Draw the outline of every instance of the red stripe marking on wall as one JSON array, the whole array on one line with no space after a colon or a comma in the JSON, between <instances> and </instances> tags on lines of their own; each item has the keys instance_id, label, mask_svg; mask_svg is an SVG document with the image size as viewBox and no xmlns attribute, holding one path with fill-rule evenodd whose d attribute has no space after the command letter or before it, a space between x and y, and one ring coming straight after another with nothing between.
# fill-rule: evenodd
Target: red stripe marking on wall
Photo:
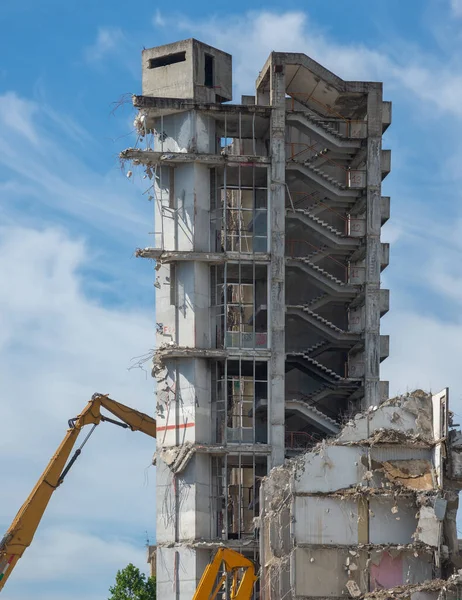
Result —
<instances>
[{"instance_id":1,"label":"red stripe marking on wall","mask_svg":"<svg viewBox=\"0 0 462 600\"><path fill-rule=\"evenodd\" d=\"M195 423L191 422L187 422L189 423L177 425L173 425L157 427L157 431L171 430L176 429L183 429L195 426Z\"/></svg>"}]
</instances>

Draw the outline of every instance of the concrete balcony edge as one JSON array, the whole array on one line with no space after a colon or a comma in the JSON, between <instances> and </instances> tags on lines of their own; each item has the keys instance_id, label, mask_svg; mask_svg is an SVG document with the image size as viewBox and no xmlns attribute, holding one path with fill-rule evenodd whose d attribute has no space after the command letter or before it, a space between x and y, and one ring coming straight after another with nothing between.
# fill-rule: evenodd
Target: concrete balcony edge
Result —
<instances>
[{"instance_id":1,"label":"concrete balcony edge","mask_svg":"<svg viewBox=\"0 0 462 600\"><path fill-rule=\"evenodd\" d=\"M152 259L156 260L163 264L168 263L186 261L195 262L205 262L215 264L223 263L229 261L252 262L270 262L270 254L264 253L245 254L236 252L205 252L185 251L163 250L159 248L149 247L136 249L135 254L136 257Z\"/></svg>"},{"instance_id":2,"label":"concrete balcony edge","mask_svg":"<svg viewBox=\"0 0 462 600\"><path fill-rule=\"evenodd\" d=\"M144 150L132 148L128 148L119 154L120 160L131 160L135 164L153 165L158 164L173 165L186 164L194 162L200 163L212 166L223 166L227 164L232 164L244 166L265 166L271 163L271 157L244 155L233 155L225 154L221 155L200 153L182 152L160 152L148 149Z\"/></svg>"}]
</instances>

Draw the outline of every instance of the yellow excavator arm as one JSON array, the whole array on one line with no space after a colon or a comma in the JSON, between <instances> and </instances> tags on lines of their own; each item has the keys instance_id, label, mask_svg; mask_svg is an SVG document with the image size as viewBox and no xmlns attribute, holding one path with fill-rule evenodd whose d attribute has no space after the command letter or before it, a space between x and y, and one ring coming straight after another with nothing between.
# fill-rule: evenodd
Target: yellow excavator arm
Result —
<instances>
[{"instance_id":1,"label":"yellow excavator arm","mask_svg":"<svg viewBox=\"0 0 462 600\"><path fill-rule=\"evenodd\" d=\"M96 426L103 420L135 431L139 431L156 438L156 421L149 416L111 399L106 395L94 394L82 412L76 418L69 420L69 428L61 444L49 463L29 496L19 511L0 543L0 592L25 549L30 545L53 492L57 489L81 452L83 447ZM94 426L68 463L69 457L82 428L90 423ZM101 414L103 407L121 420L117 421Z\"/></svg>"},{"instance_id":2,"label":"yellow excavator arm","mask_svg":"<svg viewBox=\"0 0 462 600\"><path fill-rule=\"evenodd\" d=\"M212 561L206 568L193 597L193 600L214 600L226 581L227 573L232 575L232 581L230 591L230 600L249 600L252 596L253 587L256 580L254 564L248 559L241 554L228 548L220 548L216 553ZM220 571L224 573L219 577Z\"/></svg>"}]
</instances>

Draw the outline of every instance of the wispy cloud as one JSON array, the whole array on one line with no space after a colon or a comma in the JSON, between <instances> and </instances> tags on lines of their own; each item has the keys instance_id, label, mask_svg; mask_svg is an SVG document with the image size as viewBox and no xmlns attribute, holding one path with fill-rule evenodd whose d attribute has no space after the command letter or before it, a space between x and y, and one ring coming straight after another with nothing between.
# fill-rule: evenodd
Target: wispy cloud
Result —
<instances>
[{"instance_id":1,"label":"wispy cloud","mask_svg":"<svg viewBox=\"0 0 462 600\"><path fill-rule=\"evenodd\" d=\"M165 27L167 23L166 19L163 17L161 11L157 9L153 18L153 22L155 26L160 27Z\"/></svg>"},{"instance_id":2,"label":"wispy cloud","mask_svg":"<svg viewBox=\"0 0 462 600\"><path fill-rule=\"evenodd\" d=\"M373 45L343 42L304 11L273 11L263 10L228 16L226 29L220 26L222 19L173 18L168 23L180 36L192 35L232 54L237 102L241 93L251 93L259 70L272 50L303 52L345 79L384 81L385 99L392 99L401 119L400 127L389 132L393 153L393 171L384 184L384 193L392 196L392 220L384 231L384 237L392 241L391 264L383 276L384 285L391 287L391 310L383 321L383 333L391 333L391 356L383 365L382 378L390 378L392 393L417 386L438 388L449 384L453 386L453 407L462 413L462 387L457 378L462 322L458 315L462 294L462 272L454 266L462 262L462 251L454 236L462 217L462 199L454 166L460 163L457 137L454 133L454 120L462 119L462 70L458 61L459 52L431 51L413 39L379 40ZM457 12L462 3L453 1L452 9ZM454 39L452 50L460 43Z\"/></svg>"},{"instance_id":3,"label":"wispy cloud","mask_svg":"<svg viewBox=\"0 0 462 600\"><path fill-rule=\"evenodd\" d=\"M91 600L101 600L108 597L109 585L113 585L116 572L131 562L146 572L146 553L143 548L121 538L117 534L100 536L66 527L60 528L51 526L39 532L25 559L19 562L14 573L14 579L7 583L2 595L5 600L29 600L33 598L39 600L75 600L76 596ZM74 593L76 588L82 590L79 596Z\"/></svg>"},{"instance_id":4,"label":"wispy cloud","mask_svg":"<svg viewBox=\"0 0 462 600\"><path fill-rule=\"evenodd\" d=\"M27 188L29 199L33 198L36 207L47 208L99 230L108 238L117 238L124 233L126 241L135 245L135 240L141 241L140 236L151 227L147 216L150 212L148 203L140 200L138 188L121 183L126 181L118 168L117 150L114 146L114 168L106 174L92 167L92 162L98 162L98 150L96 142L90 138L86 132L70 118L45 105L22 98L12 91L0 96L0 162L0 169L4 169L5 180L10 180L10 190ZM17 209L22 212L24 206L20 203L3 203L0 212L12 213ZM87 141L84 152L75 149L75 138ZM104 152L110 152L109 145Z\"/></svg>"},{"instance_id":5,"label":"wispy cloud","mask_svg":"<svg viewBox=\"0 0 462 600\"><path fill-rule=\"evenodd\" d=\"M146 559L146 554L142 546L137 547L117 535L105 535L104 537L68 528L58 528L53 526L42 530L30 550L28 565L19 565L14 575L19 582L45 582L51 579L69 583L69 573L85 573L86 578L93 580L102 573L110 580L115 578L115 573L130 562L144 566Z\"/></svg>"},{"instance_id":6,"label":"wispy cloud","mask_svg":"<svg viewBox=\"0 0 462 600\"><path fill-rule=\"evenodd\" d=\"M77 415L95 391L108 393L125 403L152 414L155 406L150 375L140 370L128 371L133 359L153 347L153 316L149 309L133 307L130 294L139 292L136 269L142 266L129 260L134 247L152 227L151 206L140 198L139 189L114 167L107 173L97 158L101 149L89 133L68 114L50 105L42 93L34 101L11 91L0 96L0 192L2 196L0 242L0 393L5 400L0 432L2 447L0 470L4 477L0 515L0 530L6 529L65 434L68 419ZM145 531L154 532L154 472L150 465L155 443L148 437L100 425L64 483L52 499L31 550L27 551L4 590L5 600L47 599L104 598L117 570L131 561L144 568ZM144 269L146 299L137 305L147 307L151 280L150 268ZM99 565L91 579L80 578L77 573L90 571ZM61 591L65 580L67 592Z\"/></svg>"},{"instance_id":7,"label":"wispy cloud","mask_svg":"<svg viewBox=\"0 0 462 600\"><path fill-rule=\"evenodd\" d=\"M437 58L422 47L407 40L394 39L392 45L370 47L362 43L343 43L327 32L304 11L275 12L263 10L228 17L226 29L221 26L222 17L203 20L176 17L169 20L169 25L178 30L193 35L233 54L234 71L238 94L251 92L258 72L271 51L303 52L345 79L362 80L379 80L386 82L388 94L411 92L414 101L420 99L442 112L462 117L462 105L459 101L462 91L462 73L458 63L458 54ZM453 7L462 6L461 0L453 0Z\"/></svg>"},{"instance_id":8,"label":"wispy cloud","mask_svg":"<svg viewBox=\"0 0 462 600\"><path fill-rule=\"evenodd\" d=\"M121 28L117 27L100 27L98 30L95 42L84 50L85 59L90 63L99 62L106 58L107 56L118 52L121 45L125 45L126 41L126 38Z\"/></svg>"},{"instance_id":9,"label":"wispy cloud","mask_svg":"<svg viewBox=\"0 0 462 600\"><path fill-rule=\"evenodd\" d=\"M92 251L82 240L71 238L65 231L52 228L39 230L26 227L13 227L0 230L0 393L5 400L0 428L2 443L0 470L4 477L0 510L0 529L6 529L65 434L68 419L77 415L95 391L107 393L125 403L152 414L154 407L151 379L141 371L128 371L132 358L152 346L152 315L138 310L108 308L86 295L83 280L88 278L87 266L92 263ZM92 593L93 577L82 579L78 574L102 568L97 581L107 590L117 570L131 560L144 567L143 547L146 530L154 531L154 473L149 469L155 441L140 434L102 425L97 430L61 488L53 496L33 548L25 553L20 565L6 586L6 598L13 600L27 598L28 581L34 580L34 597L43 597L51 582L65 580L75 586L77 597Z\"/></svg>"},{"instance_id":10,"label":"wispy cloud","mask_svg":"<svg viewBox=\"0 0 462 600\"><path fill-rule=\"evenodd\" d=\"M453 15L458 18L462 16L462 0L450 0L450 5L452 12Z\"/></svg>"},{"instance_id":11,"label":"wispy cloud","mask_svg":"<svg viewBox=\"0 0 462 600\"><path fill-rule=\"evenodd\" d=\"M33 123L34 117L37 112L37 107L35 103L31 101L17 96L16 93L10 91L0 96L0 122L2 123L3 137L14 135L35 146L38 145L39 139Z\"/></svg>"},{"instance_id":12,"label":"wispy cloud","mask_svg":"<svg viewBox=\"0 0 462 600\"><path fill-rule=\"evenodd\" d=\"M142 234L152 229L151 206L141 198L139 183L128 182L115 170L108 172L98 166L99 146L83 126L39 97L35 102L10 91L0 96L1 221L9 226L0 230L0 394L6 400L2 405L0 470L9 481L2 489L0 528L6 528L63 436L68 418L76 415L94 391L108 392L126 403L152 413L154 406L151 378L143 371L126 371L131 359L153 346L154 314L134 306L104 304L88 291L105 284L93 270L98 262L105 273L118 271L119 282L106 284L126 296L131 275L111 254L122 247L128 253L137 244L143 244ZM461 74L455 58L432 54L427 49L401 41L374 46L341 42L303 11L261 11L226 17L226 29L222 21L185 19L161 13L154 15L154 25L169 28L170 38L194 35L233 54L237 93L251 93L258 72L272 49L305 52L345 78L385 80L385 93L401 111L402 129L392 128L393 171L383 190L392 195L392 219L387 235L392 238L392 264L384 274L384 283L392 288L391 312L384 318L383 331L391 334L391 358L384 363L382 378L390 377L392 392L418 386L438 388L452 385L452 407L462 414L462 388L458 379L462 324L459 314L462 301L462 256L454 232L462 230L461 197L454 181L457 149L453 123L461 117ZM116 570L130 560L143 567L144 530L155 526L153 470L149 467L154 443L143 435L100 426L63 486L56 492L32 548L28 550L3 593L6 600L75 600L79 598L102 600ZM125 69L125 48L135 43L119 28L102 27L84 54L87 64L102 69L107 58L117 56ZM146 272L146 286L139 294L150 294L150 274ZM138 51L136 47L134 74L139 81ZM426 111L428 118L417 123L420 109ZM429 147L418 144L426 136ZM452 2L455 16L460 3ZM80 572L93 574L83 579Z\"/></svg>"},{"instance_id":13,"label":"wispy cloud","mask_svg":"<svg viewBox=\"0 0 462 600\"><path fill-rule=\"evenodd\" d=\"M122 28L116 27L100 26L97 31L94 43L83 49L83 58L88 65L99 71L110 73L112 77L118 68L128 72L132 77L134 82L137 82L139 78L139 52L140 48L137 42L137 38L129 37Z\"/></svg>"}]
</instances>

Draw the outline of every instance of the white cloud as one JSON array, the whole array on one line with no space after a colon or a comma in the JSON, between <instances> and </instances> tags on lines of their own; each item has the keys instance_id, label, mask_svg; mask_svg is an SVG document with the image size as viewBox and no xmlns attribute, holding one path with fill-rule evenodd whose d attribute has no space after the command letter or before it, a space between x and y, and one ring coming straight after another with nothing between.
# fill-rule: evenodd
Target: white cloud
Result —
<instances>
[{"instance_id":1,"label":"white cloud","mask_svg":"<svg viewBox=\"0 0 462 600\"><path fill-rule=\"evenodd\" d=\"M121 28L117 27L99 27L95 43L85 49L84 54L87 61L91 63L101 61L111 54L118 53L120 46L124 45L126 38Z\"/></svg>"},{"instance_id":2,"label":"white cloud","mask_svg":"<svg viewBox=\"0 0 462 600\"><path fill-rule=\"evenodd\" d=\"M0 528L6 529L65 434L68 419L78 414L95 391L108 392L120 401L152 414L155 406L151 379L139 371L127 371L131 358L152 347L153 333L152 315L133 309L106 308L84 294L82 270L92 263L92 253L83 241L70 238L65 232L51 228L37 230L21 227L0 230L0 394L3 399L0 425L2 489L2 502L0 506ZM27 581L34 578L34 597L41 597L52 583L65 579L75 587L76 598L82 596L79 580L89 570L107 590L116 572L130 560L143 567L142 555L146 529L153 532L155 522L154 503L155 493L153 469L148 470L155 442L139 433L128 432L107 424L99 426L63 485L53 496L31 550L27 551L5 588L10 600L24 598Z\"/></svg>"},{"instance_id":3,"label":"white cloud","mask_svg":"<svg viewBox=\"0 0 462 600\"><path fill-rule=\"evenodd\" d=\"M54 109L40 92L35 102L12 91L0 95L0 394L3 399L0 427L2 488L0 508L0 530L6 530L64 436L69 419L78 414L95 391L109 393L118 400L153 415L155 404L151 374L137 370L128 371L132 358L148 351L154 345L154 316L150 310L133 305L133 296L146 294L140 305L146 308L152 283L149 265L144 262L143 286L136 276L142 262L129 261L135 245L148 241L147 231L152 230L152 207L139 193L145 186L134 177L130 185L117 166L117 148L104 141L104 150L72 116ZM151 463L155 440L105 423L99 426L62 486L53 496L31 548L24 555L2 594L6 600L46 599L73 600L83 597L93 600L104 600L117 570L130 561L145 569L144 545L147 531L153 538L155 527L155 474ZM105 174L98 153L114 154L115 168ZM100 51L119 38L115 34L110 40L101 38Z\"/></svg>"},{"instance_id":4,"label":"white cloud","mask_svg":"<svg viewBox=\"0 0 462 600\"><path fill-rule=\"evenodd\" d=\"M145 570L146 558L146 553L142 547L137 547L116 535L107 535L103 538L92 534L65 528L52 527L39 534L29 552L29 565L20 568L19 563L15 573L15 578L20 582L45 582L51 579L62 582L69 581L69 574L73 572L77 574L85 573L86 577L91 581L102 574L113 580L118 569L122 568L131 562L140 566Z\"/></svg>"},{"instance_id":5,"label":"white cloud","mask_svg":"<svg viewBox=\"0 0 462 600\"><path fill-rule=\"evenodd\" d=\"M50 208L103 232L105 236L119 239L122 233L125 240L135 245L135 240L142 243L141 235L149 228L151 210L149 204L140 198L139 189L129 187L118 166L116 148L113 149L115 168L107 174L102 174L90 165L98 149L94 140L88 140L88 134L69 117L61 114L46 105L23 99L12 91L0 96L0 161L0 166L5 168L5 179L10 185L9 193L27 191L27 196L43 209ZM8 202L0 204L0 211L14 214L16 203ZM73 142L77 138L86 142L85 150L78 149L79 156ZM111 153L109 142L104 152ZM59 128L54 132L53 125ZM124 180L124 186L119 185Z\"/></svg>"},{"instance_id":6,"label":"white cloud","mask_svg":"<svg viewBox=\"0 0 462 600\"><path fill-rule=\"evenodd\" d=\"M7 92L0 96L0 119L3 131L7 130L13 135L22 137L28 142L37 145L39 140L33 124L33 118L37 112L37 107L34 102L18 97L14 92Z\"/></svg>"},{"instance_id":7,"label":"white cloud","mask_svg":"<svg viewBox=\"0 0 462 600\"><path fill-rule=\"evenodd\" d=\"M256 77L271 51L292 52L303 52L345 79L360 80L383 80L386 85L385 94L404 94L411 91L415 99L423 100L434 109L462 117L462 105L459 101L462 91L462 75L457 57L460 52L438 59L429 54L425 48L412 45L407 41L397 39L389 40L387 46L372 48L360 43L340 43L302 11L272 12L266 11L254 11L229 17L226 28L221 27L222 17L207 20L181 19L171 19L168 25L193 35L233 54L233 67L238 94L249 93L253 90Z\"/></svg>"},{"instance_id":8,"label":"white cloud","mask_svg":"<svg viewBox=\"0 0 462 600\"><path fill-rule=\"evenodd\" d=\"M118 69L129 73L134 82L138 82L139 76L139 47L137 37L128 37L120 27L113 27L103 26L98 28L94 43L84 48L83 53L83 58L86 63L93 68L113 78ZM126 90L121 90L121 93L126 92Z\"/></svg>"},{"instance_id":9,"label":"white cloud","mask_svg":"<svg viewBox=\"0 0 462 600\"><path fill-rule=\"evenodd\" d=\"M159 9L157 9L155 14L153 20L154 25L158 27L165 27L166 23L166 21L163 17L162 14Z\"/></svg>"},{"instance_id":10,"label":"white cloud","mask_svg":"<svg viewBox=\"0 0 462 600\"><path fill-rule=\"evenodd\" d=\"M462 17L462 0L450 0L450 5L452 13L455 17Z\"/></svg>"},{"instance_id":11,"label":"white cloud","mask_svg":"<svg viewBox=\"0 0 462 600\"><path fill-rule=\"evenodd\" d=\"M103 600L107 598L109 586L114 584L116 572L131 562L143 571L147 571L145 550L115 535L107 535L103 537L67 528L51 527L45 531L40 532L28 552L27 561L19 561L14 573L14 586L18 591L13 588L13 578L8 582L2 595L5 600L28 600L32 597L38 600L54 598L58 600L72 600L76 599L75 589L80 590L80 597L91 600Z\"/></svg>"},{"instance_id":12,"label":"white cloud","mask_svg":"<svg viewBox=\"0 0 462 600\"><path fill-rule=\"evenodd\" d=\"M131 358L152 347L154 339L154 315L132 309L108 308L88 296L88 287L102 284L90 274L108 239L132 248L150 226L151 214L134 208L144 202L119 174L101 175L88 159L78 157L71 142L89 141L85 151L91 153L93 143L86 132L60 112L51 117L44 103L27 100L11 92L0 97L0 163L8 175L1 185L3 221L11 227L0 231L0 395L4 399L0 423L2 490L0 522L6 528L64 434L68 418L76 415L93 391L109 392L121 401L151 413L154 408L151 379L140 372L126 372ZM146 529L154 526L154 473L148 467L154 446L149 438L106 425L98 428L63 486L55 493L32 548L28 550L4 591L5 600L75 600L82 597L103 600L107 595L78 587L87 569L106 591L121 561L144 561L140 550ZM392 217L389 234L394 243L391 268L384 274L398 287L397 271L423 287L408 298L392 290L391 311L384 321L384 333L391 333L391 358L384 363L383 378L390 377L393 391L432 386L435 390L449 384L452 388L452 407L461 406L462 391L458 376L462 322L434 309L430 314L422 303L427 294L438 292L444 300L462 300L462 287L450 284L457 275L443 259L453 241L450 227L435 227L442 204L428 192L419 204L401 196L392 197ZM459 72L433 56L406 54L399 60L384 50L339 42L301 12L271 13L267 11L228 18L226 29L216 22L174 22L159 14L157 25L172 24L232 53L240 93L250 93L259 70L272 49L305 52L346 78L386 80L385 92L404 105L403 97L416 98L450 116L447 123L453 127L452 116L462 114L457 98ZM125 40L121 31L102 28L86 60L96 62L118 51ZM48 224L56 220L70 226L77 219L89 230L97 229L97 246ZM421 151L411 148L412 134L396 135L416 162ZM18 198L29 198L35 210L14 209ZM434 143L435 173L444 151ZM126 290L130 272L119 273L121 290ZM417 261L408 254L404 242L423 257ZM64 580L69 583L67 593L53 587ZM105 260L104 269L114 269L113 261ZM36 569L43 569L44 575L35 580ZM60 133L49 131L54 122Z\"/></svg>"},{"instance_id":13,"label":"white cloud","mask_svg":"<svg viewBox=\"0 0 462 600\"><path fill-rule=\"evenodd\" d=\"M460 195L454 180L458 163L457 140L453 137L454 117L462 118L462 72L458 63L459 52L447 55L432 52L410 40L388 39L385 45L341 42L302 11L272 12L265 10L227 17L227 28L220 27L221 20L175 19L170 26L195 37L231 53L233 57L233 72L238 94L252 92L257 74L271 51L303 52L345 79L384 81L385 98L393 100L395 108L408 123L399 129L392 128L392 147L399 150L393 157L393 170L390 176L392 188L392 218L384 231L384 239L392 242L390 267L384 273L384 280L391 288L391 310L383 322L383 333L391 334L391 357L382 364L382 377L390 379L392 393L420 387L437 390L449 384L452 389L452 408L462 413L462 385L458 379L462 332L462 320L457 316L462 298L462 272L453 266L460 263L461 253L455 234L461 215ZM431 143L417 148L414 128L423 125ZM429 182L438 181L440 187L418 182L430 164ZM446 198L451 198L451 218L444 216ZM384 186L384 193L390 193L388 178ZM423 113L427 117L418 124L418 116ZM453 2L454 10L462 4ZM461 43L454 38L453 46Z\"/></svg>"},{"instance_id":14,"label":"white cloud","mask_svg":"<svg viewBox=\"0 0 462 600\"><path fill-rule=\"evenodd\" d=\"M454 321L425 314L415 306L412 310L392 310L385 320L386 332L391 334L391 358L383 363L380 377L390 380L390 389L391 395L402 393L418 388L438 392L444 387L450 386L451 400L451 409L462 416L462 386L460 380L460 358L462 351L462 322L458 319Z\"/></svg>"}]
</instances>

